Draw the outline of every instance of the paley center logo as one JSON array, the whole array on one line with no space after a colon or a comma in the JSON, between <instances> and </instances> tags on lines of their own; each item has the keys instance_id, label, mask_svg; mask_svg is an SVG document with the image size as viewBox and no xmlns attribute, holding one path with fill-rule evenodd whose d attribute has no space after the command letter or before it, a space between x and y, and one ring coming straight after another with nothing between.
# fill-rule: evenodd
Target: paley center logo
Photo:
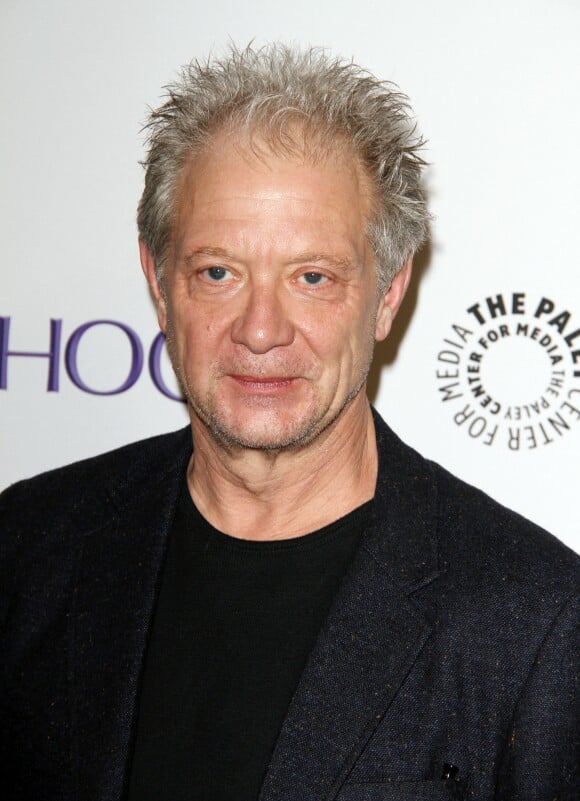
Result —
<instances>
[{"instance_id":1,"label":"paley center logo","mask_svg":"<svg viewBox=\"0 0 580 801\"><path fill-rule=\"evenodd\" d=\"M502 447L514 452L536 449L553 443L570 434L580 419L580 322L567 307L548 297L531 295L521 291L487 296L472 304L450 326L441 342L437 357L436 377L439 396L453 423L472 440L486 446Z\"/></svg>"}]
</instances>

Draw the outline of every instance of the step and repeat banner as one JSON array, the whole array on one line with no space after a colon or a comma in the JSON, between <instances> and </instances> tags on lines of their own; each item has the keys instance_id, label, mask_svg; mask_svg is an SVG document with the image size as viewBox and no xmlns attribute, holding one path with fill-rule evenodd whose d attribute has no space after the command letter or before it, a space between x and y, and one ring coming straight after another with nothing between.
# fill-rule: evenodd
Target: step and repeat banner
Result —
<instances>
[{"instance_id":1,"label":"step and repeat banner","mask_svg":"<svg viewBox=\"0 0 580 801\"><path fill-rule=\"evenodd\" d=\"M353 59L383 78L395 81L410 98L419 129L428 141L426 182L433 216L431 241L415 259L415 281L388 341L379 347L368 387L373 401L394 429L416 449L545 527L580 552L579 456L580 452L580 86L580 5L574 0L525 0L371 2L258 0L249 7L233 2L72 0L7 0L0 6L1 178L0 409L1 487L44 470L186 424L187 416L174 380L137 257L135 211L142 187L143 122L182 63L228 47L274 40L319 45Z\"/></svg>"}]
</instances>

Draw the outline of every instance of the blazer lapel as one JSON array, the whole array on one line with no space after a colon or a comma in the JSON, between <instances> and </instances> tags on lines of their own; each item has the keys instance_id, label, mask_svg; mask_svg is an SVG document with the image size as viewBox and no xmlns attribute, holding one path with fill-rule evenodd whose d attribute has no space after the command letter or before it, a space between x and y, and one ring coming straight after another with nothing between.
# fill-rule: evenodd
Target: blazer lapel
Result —
<instances>
[{"instance_id":1,"label":"blazer lapel","mask_svg":"<svg viewBox=\"0 0 580 801\"><path fill-rule=\"evenodd\" d=\"M112 481L108 509L113 510L108 524L85 535L79 557L73 613L73 629L71 682L73 761L77 766L78 797L111 801L121 797L128 780L128 765L135 728L138 692L146 645L170 528L190 449L187 445L174 454L170 468L163 473L163 465L150 465L143 475L125 476L121 493L116 492Z\"/></svg>"},{"instance_id":2,"label":"blazer lapel","mask_svg":"<svg viewBox=\"0 0 580 801\"><path fill-rule=\"evenodd\" d=\"M396 438L379 418L376 422L379 453L379 474L375 499L375 520L372 529L367 533L343 582L303 673L281 730L260 795L260 801L328 801L334 797L392 701L430 634L431 626L410 597L414 591L437 578L436 548L431 528L434 515L435 489L425 462Z\"/></svg>"}]
</instances>

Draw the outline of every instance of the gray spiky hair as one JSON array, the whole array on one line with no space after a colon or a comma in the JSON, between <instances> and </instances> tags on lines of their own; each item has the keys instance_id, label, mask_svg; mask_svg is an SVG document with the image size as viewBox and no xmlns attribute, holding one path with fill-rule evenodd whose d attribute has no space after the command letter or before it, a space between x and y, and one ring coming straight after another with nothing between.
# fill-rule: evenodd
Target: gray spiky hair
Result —
<instances>
[{"instance_id":1,"label":"gray spiky hair","mask_svg":"<svg viewBox=\"0 0 580 801\"><path fill-rule=\"evenodd\" d=\"M384 288L426 237L429 216L421 186L422 159L419 154L424 141L415 134L407 98L393 83L380 81L357 64L331 56L319 48L298 49L277 43L260 48L230 49L226 57L201 63L195 60L181 70L180 80L166 87L166 102L151 112L147 124L149 149L145 161L145 185L138 209L138 232L154 256L157 275L161 284L170 241L178 181L186 162L206 148L215 134L229 128L250 135L256 133L273 148L297 149L313 158L323 150L330 152L337 143L347 144L362 163L375 189L374 213L369 221L368 236L376 256L379 288Z\"/></svg>"}]
</instances>

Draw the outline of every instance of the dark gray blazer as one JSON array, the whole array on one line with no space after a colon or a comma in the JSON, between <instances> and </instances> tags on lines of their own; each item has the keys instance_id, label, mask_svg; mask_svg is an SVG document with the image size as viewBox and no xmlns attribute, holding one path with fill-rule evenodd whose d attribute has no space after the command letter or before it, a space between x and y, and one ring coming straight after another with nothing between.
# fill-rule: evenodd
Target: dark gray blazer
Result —
<instances>
[{"instance_id":1,"label":"dark gray blazer","mask_svg":"<svg viewBox=\"0 0 580 801\"><path fill-rule=\"evenodd\" d=\"M363 539L305 669L283 725L263 785L260 801L421 801L428 799L494 799L498 801L580 800L578 705L578 597L580 560L554 538L427 461L405 445L376 418L380 462L373 527ZM0 655L1 798L34 801L111 801L124 797L134 734L138 692L148 632L173 513L191 447L189 430L153 439L14 485L1 498ZM445 763L458 767L456 779L442 779Z\"/></svg>"}]
</instances>

